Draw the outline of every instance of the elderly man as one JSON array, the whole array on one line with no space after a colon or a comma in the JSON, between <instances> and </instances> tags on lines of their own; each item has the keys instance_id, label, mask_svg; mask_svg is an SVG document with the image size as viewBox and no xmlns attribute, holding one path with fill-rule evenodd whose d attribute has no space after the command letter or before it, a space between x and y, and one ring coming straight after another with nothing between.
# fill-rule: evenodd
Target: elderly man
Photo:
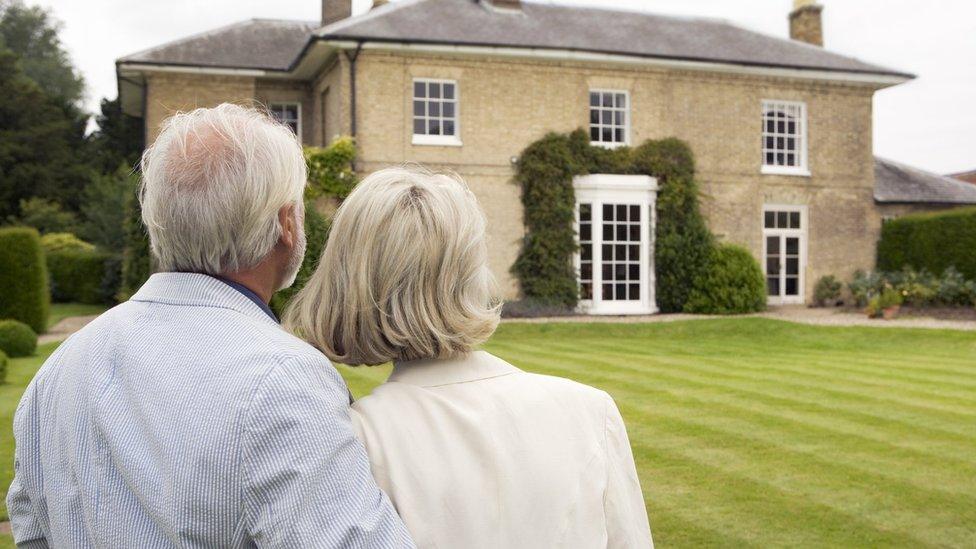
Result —
<instances>
[{"instance_id":1,"label":"elderly man","mask_svg":"<svg viewBox=\"0 0 976 549\"><path fill-rule=\"evenodd\" d=\"M159 271L127 302L112 309L65 342L42 367L24 395L15 416L16 475L7 499L15 539L20 546L91 547L412 547L412 542L386 495L374 483L363 447L355 438L349 418L347 387L329 361L313 348L282 330L267 303L274 291L292 284L304 254L303 205L306 170L301 148L289 130L256 111L228 104L171 117L143 159L142 213Z\"/></svg>"}]
</instances>

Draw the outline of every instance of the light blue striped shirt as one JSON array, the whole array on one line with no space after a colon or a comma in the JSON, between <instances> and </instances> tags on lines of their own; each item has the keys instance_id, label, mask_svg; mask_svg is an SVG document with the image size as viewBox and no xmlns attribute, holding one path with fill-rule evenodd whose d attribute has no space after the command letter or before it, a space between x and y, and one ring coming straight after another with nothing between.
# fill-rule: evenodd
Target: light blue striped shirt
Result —
<instances>
[{"instance_id":1,"label":"light blue striped shirt","mask_svg":"<svg viewBox=\"0 0 976 549\"><path fill-rule=\"evenodd\" d=\"M16 475L6 499L16 542L61 547L414 547L386 495L374 483L363 447L352 432L345 383L323 355L283 330L249 298L214 277L186 273L154 274L131 300L112 309L64 342L42 367L26 391L15 415Z\"/></svg>"}]
</instances>

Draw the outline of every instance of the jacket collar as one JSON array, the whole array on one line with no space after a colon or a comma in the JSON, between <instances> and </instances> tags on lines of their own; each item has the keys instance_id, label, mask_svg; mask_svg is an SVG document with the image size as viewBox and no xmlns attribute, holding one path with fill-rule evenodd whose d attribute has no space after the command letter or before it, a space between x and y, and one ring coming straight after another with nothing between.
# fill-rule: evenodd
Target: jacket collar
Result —
<instances>
[{"instance_id":1,"label":"jacket collar","mask_svg":"<svg viewBox=\"0 0 976 549\"><path fill-rule=\"evenodd\" d=\"M260 321L277 324L264 310L239 291L217 278L205 274L173 272L154 273L141 288L131 297L131 301L161 303L173 305L215 307L233 310Z\"/></svg>"},{"instance_id":2,"label":"jacket collar","mask_svg":"<svg viewBox=\"0 0 976 549\"><path fill-rule=\"evenodd\" d=\"M400 382L425 387L432 387L476 381L520 372L522 371L501 359L483 351L477 351L466 355L449 359L428 359L395 363L393 371L388 380L390 382Z\"/></svg>"}]
</instances>

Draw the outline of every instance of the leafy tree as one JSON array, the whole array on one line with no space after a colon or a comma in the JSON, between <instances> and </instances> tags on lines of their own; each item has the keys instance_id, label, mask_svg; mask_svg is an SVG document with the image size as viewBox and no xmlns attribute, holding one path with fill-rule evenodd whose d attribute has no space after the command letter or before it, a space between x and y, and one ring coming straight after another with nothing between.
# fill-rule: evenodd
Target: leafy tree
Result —
<instances>
[{"instance_id":1,"label":"leafy tree","mask_svg":"<svg viewBox=\"0 0 976 549\"><path fill-rule=\"evenodd\" d=\"M0 40L21 59L26 76L38 84L47 95L65 104L75 104L82 98L84 91L84 79L75 69L59 38L60 25L46 9L36 6L27 6L20 0L0 0Z\"/></svg>"},{"instance_id":2,"label":"leafy tree","mask_svg":"<svg viewBox=\"0 0 976 549\"><path fill-rule=\"evenodd\" d=\"M114 173L95 175L85 190L81 211L83 218L79 233L85 239L109 251L123 250L126 242L126 212L128 195L139 185L137 179L125 165L121 165Z\"/></svg>"},{"instance_id":3,"label":"leafy tree","mask_svg":"<svg viewBox=\"0 0 976 549\"><path fill-rule=\"evenodd\" d=\"M37 197L20 201L20 216L16 218L10 218L11 223L36 228L41 234L56 233L67 233L74 232L78 226L77 216L72 212L63 210L57 202Z\"/></svg>"},{"instance_id":4,"label":"leafy tree","mask_svg":"<svg viewBox=\"0 0 976 549\"><path fill-rule=\"evenodd\" d=\"M102 98L100 112L95 118L97 129L89 136L94 164L101 172L108 173L117 169L121 164L130 169L136 166L144 149L144 141L143 124L141 119L124 114L118 99L111 100Z\"/></svg>"}]
</instances>

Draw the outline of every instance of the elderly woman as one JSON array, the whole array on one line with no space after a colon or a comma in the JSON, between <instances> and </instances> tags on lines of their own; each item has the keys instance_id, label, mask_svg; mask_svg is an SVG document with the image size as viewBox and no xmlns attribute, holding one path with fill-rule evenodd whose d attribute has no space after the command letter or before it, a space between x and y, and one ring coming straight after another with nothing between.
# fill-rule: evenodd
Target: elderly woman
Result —
<instances>
[{"instance_id":1,"label":"elderly woman","mask_svg":"<svg viewBox=\"0 0 976 549\"><path fill-rule=\"evenodd\" d=\"M417 170L389 169L374 173L360 183L339 209L317 270L286 314L289 325L333 360L348 365L395 363L389 380L353 406L354 425L367 450L375 479L391 498L419 547L459 548L652 547L650 529L625 426L612 398L602 391L564 379L528 373L476 347L488 339L499 322L499 310L492 294L493 281L487 264L486 221L474 195L458 179Z\"/></svg>"}]
</instances>

